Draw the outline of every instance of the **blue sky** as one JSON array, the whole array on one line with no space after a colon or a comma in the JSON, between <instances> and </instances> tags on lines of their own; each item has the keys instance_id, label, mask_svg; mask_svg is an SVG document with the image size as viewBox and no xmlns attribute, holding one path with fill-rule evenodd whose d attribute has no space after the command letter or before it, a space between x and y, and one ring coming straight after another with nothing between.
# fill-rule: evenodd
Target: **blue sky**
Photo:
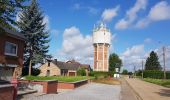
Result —
<instances>
[{"instance_id":1,"label":"blue sky","mask_svg":"<svg viewBox=\"0 0 170 100\"><path fill-rule=\"evenodd\" d=\"M167 49L169 48L170 38L169 40L170 34L170 0L39 0L40 7L44 12L45 17L44 21L48 24L48 28L51 32L49 33L51 34L50 38L51 40L50 44L49 53L51 54L56 58L60 60L64 60L75 59L83 63L88 63L93 65L93 59L92 36L92 32L94 24L98 24L101 21L105 22L112 33L113 40L111 46L110 51L118 54L122 59L124 63L124 68L131 70L134 65L140 68L141 58L146 58L151 50L155 50L160 56L160 62L162 62L161 57L161 46L166 44ZM169 53L167 56L167 62L170 58ZM168 67L170 65L168 62L167 65Z\"/></svg>"}]
</instances>

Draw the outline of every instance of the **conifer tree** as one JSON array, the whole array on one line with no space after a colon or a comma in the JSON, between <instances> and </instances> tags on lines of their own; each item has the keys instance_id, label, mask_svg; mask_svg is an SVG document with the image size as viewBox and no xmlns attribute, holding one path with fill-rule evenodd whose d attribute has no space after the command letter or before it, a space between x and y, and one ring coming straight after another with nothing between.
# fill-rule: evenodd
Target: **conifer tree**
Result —
<instances>
[{"instance_id":1,"label":"conifer tree","mask_svg":"<svg viewBox=\"0 0 170 100\"><path fill-rule=\"evenodd\" d=\"M36 0L32 0L31 5L26 9L19 15L20 20L16 23L18 23L19 30L20 28L21 33L23 33L26 38L26 43L24 59L24 66L27 67L29 66L29 75L31 75L31 69L32 65L34 65L38 63L43 63L43 57L44 59L47 55L48 50L49 46L48 44L49 42L49 33L46 29L46 23L43 22L44 17L42 11L40 9L38 4Z\"/></svg>"},{"instance_id":2,"label":"conifer tree","mask_svg":"<svg viewBox=\"0 0 170 100\"><path fill-rule=\"evenodd\" d=\"M0 32L4 30L1 28L1 27L5 27L12 29L15 29L11 26L14 25L12 26L16 25L15 20L15 18L17 14L17 12L21 10L27 6L24 6L23 3L27 0L0 0L0 26L1 24L0 31Z\"/></svg>"},{"instance_id":3,"label":"conifer tree","mask_svg":"<svg viewBox=\"0 0 170 100\"><path fill-rule=\"evenodd\" d=\"M162 68L161 67L157 53L156 54L153 50L150 54L151 55L147 58L145 66L145 70L161 70Z\"/></svg>"}]
</instances>

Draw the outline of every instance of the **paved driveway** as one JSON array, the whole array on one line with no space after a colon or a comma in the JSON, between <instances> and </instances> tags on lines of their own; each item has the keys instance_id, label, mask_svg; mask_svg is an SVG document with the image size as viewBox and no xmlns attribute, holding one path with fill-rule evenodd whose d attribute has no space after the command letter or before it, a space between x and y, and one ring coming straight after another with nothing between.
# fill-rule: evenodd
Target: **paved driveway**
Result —
<instances>
[{"instance_id":1,"label":"paved driveway","mask_svg":"<svg viewBox=\"0 0 170 100\"><path fill-rule=\"evenodd\" d=\"M103 84L92 83L85 85L74 90L58 94L49 94L41 96L31 98L31 96L29 100L120 100L120 97L121 93L120 95L121 87L118 85L109 85Z\"/></svg>"}]
</instances>

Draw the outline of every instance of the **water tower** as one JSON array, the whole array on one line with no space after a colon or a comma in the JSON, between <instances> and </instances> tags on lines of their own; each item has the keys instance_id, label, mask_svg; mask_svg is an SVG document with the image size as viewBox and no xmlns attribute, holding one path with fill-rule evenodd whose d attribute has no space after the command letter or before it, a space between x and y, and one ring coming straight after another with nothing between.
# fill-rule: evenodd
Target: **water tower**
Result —
<instances>
[{"instance_id":1,"label":"water tower","mask_svg":"<svg viewBox=\"0 0 170 100\"><path fill-rule=\"evenodd\" d=\"M109 60L108 62L109 54L109 50L111 39L111 33L109 29L107 29L105 24L103 23L102 23L96 27L94 27L93 32L93 38L94 54L94 71L102 71L107 72L109 69Z\"/></svg>"}]
</instances>

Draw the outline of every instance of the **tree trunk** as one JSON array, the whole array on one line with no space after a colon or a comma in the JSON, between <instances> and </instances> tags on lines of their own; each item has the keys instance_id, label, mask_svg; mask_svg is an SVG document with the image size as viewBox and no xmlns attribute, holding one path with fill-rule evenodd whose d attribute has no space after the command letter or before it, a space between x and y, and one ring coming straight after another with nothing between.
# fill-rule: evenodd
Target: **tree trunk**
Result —
<instances>
[{"instance_id":1,"label":"tree trunk","mask_svg":"<svg viewBox=\"0 0 170 100\"><path fill-rule=\"evenodd\" d=\"M29 76L31 76L32 63L32 47L31 45L30 55L29 68Z\"/></svg>"},{"instance_id":2,"label":"tree trunk","mask_svg":"<svg viewBox=\"0 0 170 100\"><path fill-rule=\"evenodd\" d=\"M32 63L32 59L30 57L29 68L29 76L31 76Z\"/></svg>"}]
</instances>

